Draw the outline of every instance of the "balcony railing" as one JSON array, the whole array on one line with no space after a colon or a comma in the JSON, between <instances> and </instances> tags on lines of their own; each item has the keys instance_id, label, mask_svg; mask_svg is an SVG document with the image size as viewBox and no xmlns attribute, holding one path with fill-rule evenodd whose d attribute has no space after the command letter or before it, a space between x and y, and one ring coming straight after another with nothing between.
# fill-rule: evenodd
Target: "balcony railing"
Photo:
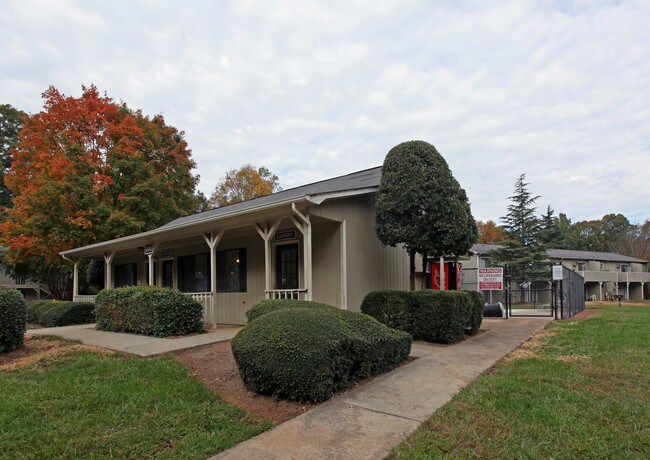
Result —
<instances>
[{"instance_id":1,"label":"balcony railing","mask_svg":"<svg viewBox=\"0 0 650 460\"><path fill-rule=\"evenodd\" d=\"M34 282L30 280L24 279L20 277L14 277L10 275L0 275L0 286L15 288L22 288L39 289L40 287L39 283Z\"/></svg>"}]
</instances>

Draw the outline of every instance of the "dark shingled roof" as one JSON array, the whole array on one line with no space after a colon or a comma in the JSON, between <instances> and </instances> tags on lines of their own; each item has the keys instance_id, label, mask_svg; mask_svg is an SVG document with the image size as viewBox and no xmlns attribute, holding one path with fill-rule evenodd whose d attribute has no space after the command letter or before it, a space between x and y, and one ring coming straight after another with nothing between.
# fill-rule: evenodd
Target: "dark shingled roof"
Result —
<instances>
[{"instance_id":1,"label":"dark shingled roof","mask_svg":"<svg viewBox=\"0 0 650 460\"><path fill-rule=\"evenodd\" d=\"M627 256L615 253L559 249L549 249L547 252L548 256L553 259L559 259L582 260L586 261L591 260L618 262L641 263L648 263L648 261ZM470 250L472 252L480 254L486 254L492 250L500 248L502 245L486 244L474 244Z\"/></svg>"},{"instance_id":2,"label":"dark shingled roof","mask_svg":"<svg viewBox=\"0 0 650 460\"><path fill-rule=\"evenodd\" d=\"M214 219L226 214L242 211L307 196L315 196L324 194L358 190L378 187L381 179L381 166L365 170L281 191L261 197L221 207L179 218L164 225L159 229L170 228L195 222Z\"/></svg>"}]
</instances>

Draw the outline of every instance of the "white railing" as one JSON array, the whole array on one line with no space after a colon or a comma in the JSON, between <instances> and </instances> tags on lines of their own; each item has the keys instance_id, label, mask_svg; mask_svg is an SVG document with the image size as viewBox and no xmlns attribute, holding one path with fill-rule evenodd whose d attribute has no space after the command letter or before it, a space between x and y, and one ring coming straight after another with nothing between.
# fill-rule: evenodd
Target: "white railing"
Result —
<instances>
[{"instance_id":1,"label":"white railing","mask_svg":"<svg viewBox=\"0 0 650 460\"><path fill-rule=\"evenodd\" d=\"M185 293L201 304L203 308L203 322L209 322L209 315L211 311L212 301L212 292L200 292L198 293L195 292L191 293Z\"/></svg>"},{"instance_id":2,"label":"white railing","mask_svg":"<svg viewBox=\"0 0 650 460\"><path fill-rule=\"evenodd\" d=\"M92 303L94 304L96 299L96 295L77 295L73 297L74 302L79 302Z\"/></svg>"},{"instance_id":3,"label":"white railing","mask_svg":"<svg viewBox=\"0 0 650 460\"><path fill-rule=\"evenodd\" d=\"M277 289L266 291L266 299L283 299L304 300L305 294L307 293L307 289Z\"/></svg>"},{"instance_id":4,"label":"white railing","mask_svg":"<svg viewBox=\"0 0 650 460\"><path fill-rule=\"evenodd\" d=\"M14 277L10 275L0 275L0 286L12 287L13 288L17 287L37 289L40 287L39 283L32 282L31 280L23 279L19 277Z\"/></svg>"}]
</instances>

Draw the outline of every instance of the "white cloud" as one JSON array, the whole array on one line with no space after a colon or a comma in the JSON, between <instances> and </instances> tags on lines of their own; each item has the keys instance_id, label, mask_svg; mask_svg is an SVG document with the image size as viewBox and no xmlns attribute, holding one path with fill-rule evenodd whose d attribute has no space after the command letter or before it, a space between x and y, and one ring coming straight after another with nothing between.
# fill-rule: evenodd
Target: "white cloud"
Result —
<instances>
[{"instance_id":1,"label":"white cloud","mask_svg":"<svg viewBox=\"0 0 650 460\"><path fill-rule=\"evenodd\" d=\"M485 219L503 216L516 177L526 171L533 193L543 195L542 201L578 220L620 211L636 221L650 217L650 187L646 186L650 160L650 6L645 2L569 2L549 3L505 2L492 7L481 3L381 2L273 3L259 0L228 4L192 1L180 5L176 2L9 2L0 21L5 38L0 46L0 101L33 112L40 110L40 94L51 84L67 94L79 94L81 84L94 83L112 97L150 114L163 113L167 122L184 131L202 176L201 189L209 194L221 174L246 162L267 166L279 176L284 188L379 165L390 148L407 139L424 139L436 145L471 198L475 217Z\"/></svg>"}]
</instances>

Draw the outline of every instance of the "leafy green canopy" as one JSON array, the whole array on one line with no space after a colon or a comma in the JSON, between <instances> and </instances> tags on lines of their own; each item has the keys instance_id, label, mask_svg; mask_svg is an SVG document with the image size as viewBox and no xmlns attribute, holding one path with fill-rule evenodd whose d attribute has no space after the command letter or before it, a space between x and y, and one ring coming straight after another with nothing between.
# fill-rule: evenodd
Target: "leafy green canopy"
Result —
<instances>
[{"instance_id":1,"label":"leafy green canopy","mask_svg":"<svg viewBox=\"0 0 650 460\"><path fill-rule=\"evenodd\" d=\"M408 141L396 146L387 154L382 169L382 177L377 198L376 232L383 244L391 246L402 244L409 250L438 257L465 254L477 240L478 232L466 193L453 176L446 162L433 145L423 141Z\"/></svg>"},{"instance_id":2,"label":"leafy green canopy","mask_svg":"<svg viewBox=\"0 0 650 460\"><path fill-rule=\"evenodd\" d=\"M20 110L15 108L9 104L0 104L0 161L3 165L0 169L0 206L5 207L11 205L11 193L4 183L4 177L11 167L12 159L10 150L15 147L18 142L18 136L23 124L26 114Z\"/></svg>"}]
</instances>

